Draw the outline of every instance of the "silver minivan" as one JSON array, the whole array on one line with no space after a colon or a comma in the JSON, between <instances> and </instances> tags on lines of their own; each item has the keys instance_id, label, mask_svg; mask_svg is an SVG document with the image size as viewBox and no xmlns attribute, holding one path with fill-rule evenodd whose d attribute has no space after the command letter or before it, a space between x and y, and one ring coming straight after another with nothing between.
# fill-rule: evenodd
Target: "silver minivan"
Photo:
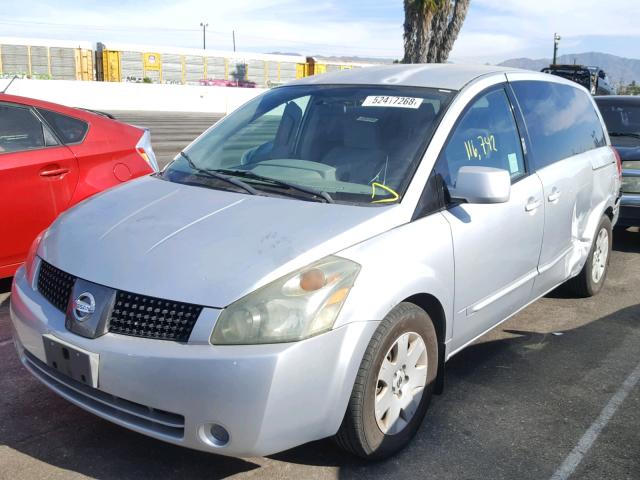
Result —
<instances>
[{"instance_id":1,"label":"silver minivan","mask_svg":"<svg viewBox=\"0 0 640 480\"><path fill-rule=\"evenodd\" d=\"M383 458L405 446L420 426L433 394L442 392L446 361L468 344L561 284L582 297L596 294L605 282L620 188L620 169L594 101L584 88L556 76L510 69L453 65L406 65L369 68L310 77L269 91L252 100L200 136L162 171L97 195L65 213L34 242L25 265L15 276L11 299L11 316L20 360L41 382L74 404L122 426L177 445L233 456L266 455L331 435L346 449L365 458Z\"/></svg>"}]
</instances>

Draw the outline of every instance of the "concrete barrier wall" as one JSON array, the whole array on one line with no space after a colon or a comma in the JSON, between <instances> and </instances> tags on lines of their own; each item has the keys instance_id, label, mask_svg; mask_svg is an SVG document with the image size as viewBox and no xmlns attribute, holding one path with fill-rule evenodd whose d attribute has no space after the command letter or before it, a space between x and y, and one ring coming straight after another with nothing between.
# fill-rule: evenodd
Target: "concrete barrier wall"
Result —
<instances>
[{"instance_id":1,"label":"concrete barrier wall","mask_svg":"<svg viewBox=\"0 0 640 480\"><path fill-rule=\"evenodd\" d=\"M15 79L5 93L49 101L69 106L108 111L119 110L162 111L228 113L267 89L247 88L179 85L120 83L83 81L47 80ZM2 79L0 83L0 93L10 80Z\"/></svg>"}]
</instances>

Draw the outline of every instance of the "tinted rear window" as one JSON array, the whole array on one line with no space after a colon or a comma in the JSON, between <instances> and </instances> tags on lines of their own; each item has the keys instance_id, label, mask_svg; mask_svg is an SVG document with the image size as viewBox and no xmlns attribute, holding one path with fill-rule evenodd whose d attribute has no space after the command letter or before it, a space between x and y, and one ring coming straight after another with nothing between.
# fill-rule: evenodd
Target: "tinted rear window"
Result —
<instances>
[{"instance_id":1,"label":"tinted rear window","mask_svg":"<svg viewBox=\"0 0 640 480\"><path fill-rule=\"evenodd\" d=\"M39 112L46 121L51 127L64 144L80 143L84 138L88 129L88 124L81 120L68 116L44 109L38 109Z\"/></svg>"},{"instance_id":2,"label":"tinted rear window","mask_svg":"<svg viewBox=\"0 0 640 480\"><path fill-rule=\"evenodd\" d=\"M512 83L518 102L523 112L532 144L532 148L537 168L541 168L568 157L586 152L606 145L602 125L588 94L580 89L561 84L537 81L521 81Z\"/></svg>"},{"instance_id":3,"label":"tinted rear window","mask_svg":"<svg viewBox=\"0 0 640 480\"><path fill-rule=\"evenodd\" d=\"M621 133L627 133L640 134L640 101L611 101L607 99L596 99L598 105L607 127L610 132Z\"/></svg>"}]
</instances>

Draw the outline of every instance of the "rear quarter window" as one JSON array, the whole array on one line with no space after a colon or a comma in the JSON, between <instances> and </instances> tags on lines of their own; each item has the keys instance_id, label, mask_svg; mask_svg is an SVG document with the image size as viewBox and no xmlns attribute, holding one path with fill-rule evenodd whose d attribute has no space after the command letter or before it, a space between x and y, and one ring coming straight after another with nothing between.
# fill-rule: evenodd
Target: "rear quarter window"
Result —
<instances>
[{"instance_id":1,"label":"rear quarter window","mask_svg":"<svg viewBox=\"0 0 640 480\"><path fill-rule=\"evenodd\" d=\"M42 109L37 110L64 144L72 144L79 143L83 141L88 129L88 124L81 120L72 117L48 110Z\"/></svg>"},{"instance_id":2,"label":"rear quarter window","mask_svg":"<svg viewBox=\"0 0 640 480\"><path fill-rule=\"evenodd\" d=\"M568 85L539 81L520 81L511 83L525 120L531 141L536 167L539 169L571 156L583 153L606 145L602 124L589 95L580 89Z\"/></svg>"}]
</instances>

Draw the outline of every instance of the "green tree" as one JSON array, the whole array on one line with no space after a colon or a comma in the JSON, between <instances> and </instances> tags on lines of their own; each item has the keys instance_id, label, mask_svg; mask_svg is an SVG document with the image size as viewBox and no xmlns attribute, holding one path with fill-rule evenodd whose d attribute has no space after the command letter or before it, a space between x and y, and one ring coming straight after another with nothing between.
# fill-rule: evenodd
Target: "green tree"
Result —
<instances>
[{"instance_id":1,"label":"green tree","mask_svg":"<svg viewBox=\"0 0 640 480\"><path fill-rule=\"evenodd\" d=\"M628 85L626 90L626 94L631 95L640 95L640 86L636 84L635 80Z\"/></svg>"},{"instance_id":2,"label":"green tree","mask_svg":"<svg viewBox=\"0 0 640 480\"><path fill-rule=\"evenodd\" d=\"M404 0L405 19L404 24L404 53L403 63L421 63L446 62L450 52L461 28L468 10L470 0Z\"/></svg>"},{"instance_id":3,"label":"green tree","mask_svg":"<svg viewBox=\"0 0 640 480\"><path fill-rule=\"evenodd\" d=\"M623 95L640 95L640 85L637 84L635 80L633 80L630 84L626 85L622 85L618 88L618 92L616 93Z\"/></svg>"}]
</instances>

